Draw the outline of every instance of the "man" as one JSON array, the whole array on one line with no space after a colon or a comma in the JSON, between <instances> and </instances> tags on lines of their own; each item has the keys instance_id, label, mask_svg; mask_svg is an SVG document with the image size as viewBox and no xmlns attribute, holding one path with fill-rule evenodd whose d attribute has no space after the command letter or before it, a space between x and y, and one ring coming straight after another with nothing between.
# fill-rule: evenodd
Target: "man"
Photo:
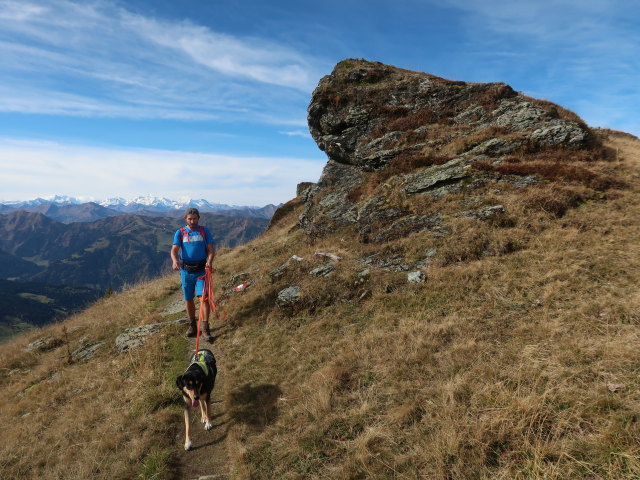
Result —
<instances>
[{"instance_id":1,"label":"man","mask_svg":"<svg viewBox=\"0 0 640 480\"><path fill-rule=\"evenodd\" d=\"M211 269L215 254L215 248L211 232L205 227L198 225L200 218L199 211L195 208L188 208L185 214L186 227L182 227L175 232L173 243L171 250L172 266L173 270L180 271L186 309L190 322L186 335L191 338L197 335L197 325L195 310L194 296L202 297L204 279L197 280L204 276L206 269ZM210 310L209 302L200 302L203 316L202 331L208 342L212 340L208 321Z\"/></svg>"}]
</instances>

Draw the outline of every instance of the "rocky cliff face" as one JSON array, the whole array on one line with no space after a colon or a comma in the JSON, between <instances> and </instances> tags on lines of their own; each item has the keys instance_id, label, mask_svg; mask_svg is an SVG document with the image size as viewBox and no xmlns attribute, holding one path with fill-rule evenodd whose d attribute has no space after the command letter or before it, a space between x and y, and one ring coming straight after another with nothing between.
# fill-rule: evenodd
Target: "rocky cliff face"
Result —
<instances>
[{"instance_id":1,"label":"rocky cliff face","mask_svg":"<svg viewBox=\"0 0 640 480\"><path fill-rule=\"evenodd\" d=\"M569 157L573 160L587 160L604 153L595 136L578 116L552 103L523 96L504 83L470 83L448 80L424 73L415 72L360 59L339 62L331 74L322 78L313 94L308 110L308 123L313 138L329 158L319 182L299 189L299 195L307 206L298 223L308 235L317 236L344 226L354 225L364 242L383 242L415 231L430 230L435 235L446 235L446 228L438 212L425 208L424 197L437 197L463 191L469 194L491 182L507 182L518 189L545 180L539 162L551 165ZM479 212L465 212L478 218L489 214Z\"/></svg>"}]
</instances>

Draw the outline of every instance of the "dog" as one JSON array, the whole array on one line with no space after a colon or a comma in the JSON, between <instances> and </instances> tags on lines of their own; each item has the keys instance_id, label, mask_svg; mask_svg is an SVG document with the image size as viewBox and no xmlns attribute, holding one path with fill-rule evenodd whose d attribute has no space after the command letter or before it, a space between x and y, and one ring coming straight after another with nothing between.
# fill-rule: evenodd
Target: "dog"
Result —
<instances>
[{"instance_id":1,"label":"dog","mask_svg":"<svg viewBox=\"0 0 640 480\"><path fill-rule=\"evenodd\" d=\"M211 420L211 413L210 396L214 386L217 373L216 362L214 355L210 350L203 349L192 355L191 362L184 374L177 377L176 382L177 387L182 393L184 402L185 434L185 442L184 447L187 451L191 449L192 443L190 437L190 408L200 407L201 415L201 420L204 425L205 430L210 430L213 426Z\"/></svg>"}]
</instances>

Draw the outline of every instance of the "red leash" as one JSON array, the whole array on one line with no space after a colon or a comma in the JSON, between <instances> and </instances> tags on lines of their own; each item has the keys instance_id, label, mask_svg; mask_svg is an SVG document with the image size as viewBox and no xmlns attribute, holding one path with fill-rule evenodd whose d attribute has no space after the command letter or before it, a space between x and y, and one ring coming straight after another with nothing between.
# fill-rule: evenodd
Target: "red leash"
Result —
<instances>
[{"instance_id":1,"label":"red leash","mask_svg":"<svg viewBox=\"0 0 640 480\"><path fill-rule=\"evenodd\" d=\"M199 280L204 279L204 282L198 319L196 340L195 353L197 355L199 348L199 344L201 328L201 324L203 316L203 310L202 305L205 301L209 303L210 309L216 319L220 320L223 322L226 320L226 312L220 308L215 300L213 292L212 272L212 268L206 268L205 275L197 279ZM222 319L220 319L218 309L222 310L223 315Z\"/></svg>"}]
</instances>

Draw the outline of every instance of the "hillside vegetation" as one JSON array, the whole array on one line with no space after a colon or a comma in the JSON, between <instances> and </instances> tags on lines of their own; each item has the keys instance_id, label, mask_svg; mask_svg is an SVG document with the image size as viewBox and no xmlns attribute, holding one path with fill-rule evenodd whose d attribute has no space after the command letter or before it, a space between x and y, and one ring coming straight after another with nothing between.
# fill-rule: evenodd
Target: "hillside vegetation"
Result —
<instances>
[{"instance_id":1,"label":"hillside vegetation","mask_svg":"<svg viewBox=\"0 0 640 480\"><path fill-rule=\"evenodd\" d=\"M301 186L298 197L277 211L267 232L244 246L222 250L216 260L216 293L228 317L217 321L214 349L224 373L224 404L214 404L214 412L225 415L222 437L209 438L193 456L182 451L181 400L172 382L186 366L189 346L179 326L168 326L141 347L122 354L115 350L114 339L125 327L159 322L179 283L175 274L100 301L82 314L1 346L2 398L0 424L11 443L1 446L0 467L8 478L184 478L184 463L199 461L223 437L229 464L220 478L257 479L631 479L640 477L639 379L640 277L640 140L626 133L590 129L573 114L547 102L528 100L500 84L466 84L357 60L343 62L320 83L309 110L312 134L330 158L319 184ZM83 362L70 355L78 346L106 342L93 359ZM22 348L42 335L56 340L27 355ZM505 115L513 120L501 129L490 126ZM379 116L399 116L393 126ZM232 288L246 282L243 292Z\"/></svg>"}]
</instances>

